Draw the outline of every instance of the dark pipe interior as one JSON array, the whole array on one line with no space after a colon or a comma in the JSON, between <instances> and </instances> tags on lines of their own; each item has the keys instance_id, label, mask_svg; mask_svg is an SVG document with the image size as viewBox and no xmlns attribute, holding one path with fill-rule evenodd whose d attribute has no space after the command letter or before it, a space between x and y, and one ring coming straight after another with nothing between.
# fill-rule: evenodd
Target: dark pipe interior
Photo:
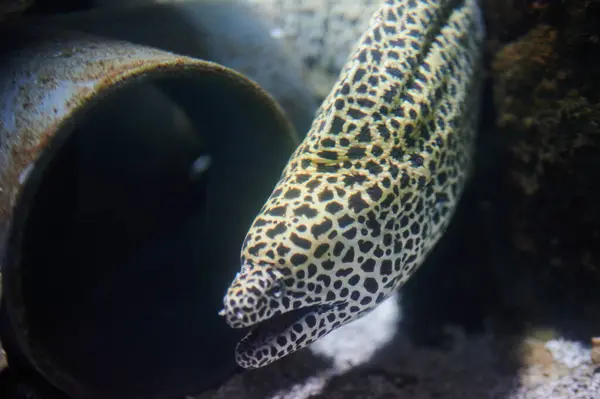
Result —
<instances>
[{"instance_id":1,"label":"dark pipe interior","mask_svg":"<svg viewBox=\"0 0 600 399\"><path fill-rule=\"evenodd\" d=\"M189 114L195 124L196 132L184 132L174 127L168 111L172 105L155 87L145 84L123 89L93 109L73 133L46 170L30 206L23 234L21 267L26 315L35 354L41 350L61 369L99 397L122 398L173 398L200 392L223 381L235 368L233 348L243 332L230 329L217 315L225 289L239 267L239 249L248 226L270 192L294 146L266 109L245 92L228 88L216 77L191 85L187 80L160 83ZM208 171L196 180L189 178L190 164L201 154L209 154L214 161Z\"/></svg>"}]
</instances>

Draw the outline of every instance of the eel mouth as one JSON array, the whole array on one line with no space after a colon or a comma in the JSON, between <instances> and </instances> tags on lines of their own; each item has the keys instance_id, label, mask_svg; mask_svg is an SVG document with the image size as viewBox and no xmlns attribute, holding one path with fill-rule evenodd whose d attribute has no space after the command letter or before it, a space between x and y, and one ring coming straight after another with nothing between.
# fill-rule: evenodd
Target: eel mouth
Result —
<instances>
[{"instance_id":1,"label":"eel mouth","mask_svg":"<svg viewBox=\"0 0 600 399\"><path fill-rule=\"evenodd\" d=\"M328 305L312 305L291 310L262 321L253 326L248 333L238 344L236 351L239 355L250 356L255 352L265 348L282 347L293 343L297 350L309 342L298 342L297 338L304 335L308 337L307 331L318 328L318 323L307 321L310 317L318 319L322 317L334 309L335 305L330 304ZM279 342L283 337L286 341Z\"/></svg>"}]
</instances>

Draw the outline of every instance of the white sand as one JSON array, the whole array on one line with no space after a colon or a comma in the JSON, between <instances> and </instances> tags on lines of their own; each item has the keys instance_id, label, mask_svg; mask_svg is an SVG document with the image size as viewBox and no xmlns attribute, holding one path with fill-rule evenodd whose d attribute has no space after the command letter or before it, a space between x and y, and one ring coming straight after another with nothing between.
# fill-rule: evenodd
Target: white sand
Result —
<instances>
[{"instance_id":1,"label":"white sand","mask_svg":"<svg viewBox=\"0 0 600 399\"><path fill-rule=\"evenodd\" d=\"M457 329L447 329L454 343L452 348L442 349L416 347L410 343L397 326L401 313L398 303L392 298L364 318L337 330L309 348L264 368L236 376L216 392L203 394L199 399L303 399L308 398L337 399L572 399L600 399L600 372L595 372L590 357L589 344L558 339L543 342L532 338L496 337L490 335L466 336Z\"/></svg>"}]
</instances>

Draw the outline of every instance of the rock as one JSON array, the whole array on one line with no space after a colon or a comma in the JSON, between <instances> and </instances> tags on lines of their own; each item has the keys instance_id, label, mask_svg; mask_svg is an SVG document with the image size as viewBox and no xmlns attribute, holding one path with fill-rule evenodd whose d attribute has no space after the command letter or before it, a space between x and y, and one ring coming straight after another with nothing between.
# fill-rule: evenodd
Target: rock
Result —
<instances>
[{"instance_id":1,"label":"rock","mask_svg":"<svg viewBox=\"0 0 600 399\"><path fill-rule=\"evenodd\" d=\"M600 337L595 337L591 340L592 344L591 359L594 364L596 365L600 365Z\"/></svg>"},{"instance_id":2,"label":"rock","mask_svg":"<svg viewBox=\"0 0 600 399\"><path fill-rule=\"evenodd\" d=\"M596 67L600 48L600 33L595 16L600 9L600 1L582 1L560 2L536 1L512 12L528 22L527 32L514 40L500 45L498 51L492 55L491 74L497 118L491 132L501 143L504 165L501 178L508 188L498 209L506 214L506 226L510 241L509 248L519 266L510 269L525 268L536 284L530 288L553 301L557 315L563 306L577 306L577 311L593 319L599 308L591 304L599 300L600 272L600 188L597 178L600 167L600 100L597 84L600 74ZM506 35L500 30L490 30L490 40L500 44ZM485 1L491 10L500 2Z\"/></svg>"}]
</instances>

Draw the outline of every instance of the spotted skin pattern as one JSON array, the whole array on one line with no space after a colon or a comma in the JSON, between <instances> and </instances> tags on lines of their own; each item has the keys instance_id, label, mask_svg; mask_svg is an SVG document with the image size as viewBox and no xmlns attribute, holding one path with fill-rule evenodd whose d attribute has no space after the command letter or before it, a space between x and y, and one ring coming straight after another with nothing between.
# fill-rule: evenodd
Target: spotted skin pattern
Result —
<instances>
[{"instance_id":1,"label":"spotted skin pattern","mask_svg":"<svg viewBox=\"0 0 600 399\"><path fill-rule=\"evenodd\" d=\"M470 171L478 117L481 75L480 65L484 32L477 0L387 0L382 3L345 64L333 89L321 106L307 136L293 154L273 192L251 226L243 245L241 259L242 267L226 293L222 315L232 328L255 327L236 347L236 360L243 368L259 368L302 348L341 326L364 315L391 295L411 277L443 234L453 214Z\"/></svg>"}]
</instances>

